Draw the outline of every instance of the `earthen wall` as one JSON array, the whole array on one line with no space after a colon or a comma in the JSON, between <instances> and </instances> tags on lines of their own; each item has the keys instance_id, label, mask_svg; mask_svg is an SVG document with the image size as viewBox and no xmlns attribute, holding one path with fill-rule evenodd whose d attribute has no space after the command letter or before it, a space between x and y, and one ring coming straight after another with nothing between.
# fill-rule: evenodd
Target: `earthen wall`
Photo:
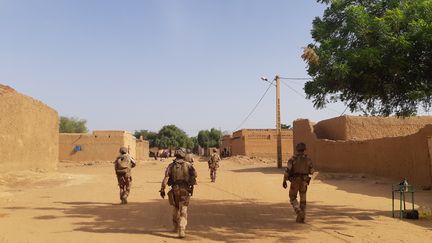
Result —
<instances>
[{"instance_id":1,"label":"earthen wall","mask_svg":"<svg viewBox=\"0 0 432 243\"><path fill-rule=\"evenodd\" d=\"M307 153L312 159L316 168L322 171L359 173L365 173L392 178L397 182L404 178L417 185L426 186L432 186L432 179L431 156L428 141L432 135L432 125L427 125L416 133L404 136L362 140L360 141L338 141L323 139L319 139L314 132L314 124L305 119L294 121L294 143L303 142L307 144Z\"/></svg>"},{"instance_id":2,"label":"earthen wall","mask_svg":"<svg viewBox=\"0 0 432 243\"><path fill-rule=\"evenodd\" d=\"M342 116L340 117L336 117L334 118L321 121L314 125L314 131L317 137L317 138L321 139L342 140L346 140L348 139L347 134L347 121L346 116Z\"/></svg>"},{"instance_id":3,"label":"earthen wall","mask_svg":"<svg viewBox=\"0 0 432 243\"><path fill-rule=\"evenodd\" d=\"M136 159L140 161L144 161L149 159L149 151L150 153L149 147L149 143L147 140L143 140L139 139L140 140L136 140Z\"/></svg>"},{"instance_id":4,"label":"earthen wall","mask_svg":"<svg viewBox=\"0 0 432 243\"><path fill-rule=\"evenodd\" d=\"M241 155L246 155L245 144L245 139L242 132L244 131L242 130L240 130L233 133L231 141L231 154L232 156Z\"/></svg>"},{"instance_id":5,"label":"earthen wall","mask_svg":"<svg viewBox=\"0 0 432 243\"><path fill-rule=\"evenodd\" d=\"M256 157L277 159L277 133L275 129L258 129L254 130L245 130L245 141L246 155ZM292 131L290 130L283 129L281 133L282 137L282 158L285 162L292 154Z\"/></svg>"},{"instance_id":6,"label":"earthen wall","mask_svg":"<svg viewBox=\"0 0 432 243\"><path fill-rule=\"evenodd\" d=\"M80 134L60 133L59 156L61 161L74 161L78 162L95 161L114 161L119 154L119 148L123 146L129 149L130 156L136 157L136 141L132 134L124 131L96 131L91 134Z\"/></svg>"},{"instance_id":7,"label":"earthen wall","mask_svg":"<svg viewBox=\"0 0 432 243\"><path fill-rule=\"evenodd\" d=\"M277 136L276 129L245 129L234 132L230 141L231 155L242 155L254 157L269 158L277 159ZM283 160L287 160L292 154L292 141L293 137L292 134L292 130L283 129L281 133L282 135L282 154Z\"/></svg>"},{"instance_id":8,"label":"earthen wall","mask_svg":"<svg viewBox=\"0 0 432 243\"><path fill-rule=\"evenodd\" d=\"M226 135L221 138L219 149L220 148L221 153L224 153L226 150L226 153L231 154L231 150L232 150L231 146L231 142L232 138L231 135Z\"/></svg>"},{"instance_id":9,"label":"earthen wall","mask_svg":"<svg viewBox=\"0 0 432 243\"><path fill-rule=\"evenodd\" d=\"M314 125L314 131L318 139L343 140L363 140L390 137L396 137L410 135L416 133L427 124L432 124L432 116L423 116L403 118L393 117L373 117L351 116L341 116L321 121Z\"/></svg>"},{"instance_id":10,"label":"earthen wall","mask_svg":"<svg viewBox=\"0 0 432 243\"><path fill-rule=\"evenodd\" d=\"M41 102L19 93L7 86L0 85L0 164L3 171L8 171L30 169L34 169L55 170L58 160L58 138L59 120L58 113L54 110Z\"/></svg>"}]
</instances>

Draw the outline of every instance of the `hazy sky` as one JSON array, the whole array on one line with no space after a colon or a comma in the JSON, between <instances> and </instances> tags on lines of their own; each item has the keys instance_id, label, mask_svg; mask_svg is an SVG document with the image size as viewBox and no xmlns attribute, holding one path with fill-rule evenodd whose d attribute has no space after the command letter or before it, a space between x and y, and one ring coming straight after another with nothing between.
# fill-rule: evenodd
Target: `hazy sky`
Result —
<instances>
[{"instance_id":1,"label":"hazy sky","mask_svg":"<svg viewBox=\"0 0 432 243\"><path fill-rule=\"evenodd\" d=\"M315 16L321 16L325 7L314 0L143 0L130 1L87 0L0 0L0 83L10 85L18 91L40 100L57 110L62 116L73 116L86 119L90 130L130 130L146 129L156 131L166 124L174 124L185 130L189 135L196 135L199 130L213 127L233 132L247 115L267 88L268 84L260 80L261 75L272 79L277 74L288 77L306 77L305 64L300 57L303 47L312 41L310 35L311 23ZM291 124L295 118L309 118L314 121L340 115L345 108L342 104L331 105L326 110L314 110L311 100L306 100L283 84L281 90L282 123ZM254 113L242 128L273 128L275 123L275 89L272 88ZM302 81L288 81L290 86L298 92L303 93Z\"/></svg>"}]
</instances>

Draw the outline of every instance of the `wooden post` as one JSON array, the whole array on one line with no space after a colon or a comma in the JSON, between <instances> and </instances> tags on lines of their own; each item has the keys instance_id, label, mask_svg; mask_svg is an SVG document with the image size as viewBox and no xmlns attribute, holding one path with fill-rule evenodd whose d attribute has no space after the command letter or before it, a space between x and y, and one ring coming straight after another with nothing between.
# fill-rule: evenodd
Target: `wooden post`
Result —
<instances>
[{"instance_id":1,"label":"wooden post","mask_svg":"<svg viewBox=\"0 0 432 243\"><path fill-rule=\"evenodd\" d=\"M281 131L280 112L280 80L279 76L277 76L275 77L276 83L276 121L277 141L277 166L278 168L282 168L282 142Z\"/></svg>"}]
</instances>

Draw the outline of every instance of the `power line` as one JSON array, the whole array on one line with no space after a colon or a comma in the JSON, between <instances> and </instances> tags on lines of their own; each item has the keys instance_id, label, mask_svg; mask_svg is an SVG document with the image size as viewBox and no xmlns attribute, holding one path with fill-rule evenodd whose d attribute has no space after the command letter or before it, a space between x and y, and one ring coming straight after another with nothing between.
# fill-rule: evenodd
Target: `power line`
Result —
<instances>
[{"instance_id":1,"label":"power line","mask_svg":"<svg viewBox=\"0 0 432 243\"><path fill-rule=\"evenodd\" d=\"M297 94L301 97L305 99L307 98L301 93L293 88L284 81L282 79L282 83L291 90ZM329 107L324 108L332 111L336 113L336 114L340 114L339 111L336 110ZM342 114L347 110L345 108L345 110ZM324 109L323 111L325 111Z\"/></svg>"},{"instance_id":2,"label":"power line","mask_svg":"<svg viewBox=\"0 0 432 243\"><path fill-rule=\"evenodd\" d=\"M293 80L312 80L309 78L295 78L283 77L279 77L280 79ZM282 81L284 84L285 85L293 91L301 96L301 97L306 98L304 95L298 92L293 88L291 87L286 83L282 80ZM340 115L340 116L344 115L347 110L349 107L349 105L347 105L344 110ZM339 114L340 113L336 110L328 107L325 108L333 111ZM296 84L301 85L298 83L293 83Z\"/></svg>"},{"instance_id":3,"label":"power line","mask_svg":"<svg viewBox=\"0 0 432 243\"><path fill-rule=\"evenodd\" d=\"M293 88L284 81L282 79L282 83L287 87L300 96L300 97L305 98L306 98L304 95Z\"/></svg>"},{"instance_id":4,"label":"power line","mask_svg":"<svg viewBox=\"0 0 432 243\"><path fill-rule=\"evenodd\" d=\"M349 106L350 105L347 105L343 112L339 115L341 116L344 115L344 114L347 110Z\"/></svg>"},{"instance_id":5,"label":"power line","mask_svg":"<svg viewBox=\"0 0 432 243\"><path fill-rule=\"evenodd\" d=\"M264 93L253 108L248 114L245 118L235 130L236 131L241 127L243 126L246 121L247 121L257 108L272 86L274 86L274 82L275 80L271 81L273 82L268 81L269 85L265 92ZM284 85L298 95L303 98L306 99L305 95L295 89L289 85L283 80L281 79L290 80L310 80L310 78L287 78L283 77L283 78L280 77L281 80ZM329 107L327 107L324 109L330 110L338 114L340 114L339 111L336 110ZM343 111L341 115L343 115L347 109L348 107L348 105L344 111ZM322 110L325 112L326 112L326 110Z\"/></svg>"},{"instance_id":6,"label":"power line","mask_svg":"<svg viewBox=\"0 0 432 243\"><path fill-rule=\"evenodd\" d=\"M305 81L303 80L289 80L290 82L288 83L293 84L297 84L304 85L305 83Z\"/></svg>"},{"instance_id":7,"label":"power line","mask_svg":"<svg viewBox=\"0 0 432 243\"><path fill-rule=\"evenodd\" d=\"M236 131L241 127L242 127L245 122L246 122L256 109L261 102L272 86L274 82L274 79L269 85L265 92L264 93L258 101L256 105L254 107L246 117L235 130Z\"/></svg>"},{"instance_id":8,"label":"power line","mask_svg":"<svg viewBox=\"0 0 432 243\"><path fill-rule=\"evenodd\" d=\"M279 79L292 80L311 80L311 78L294 77L279 77Z\"/></svg>"}]
</instances>

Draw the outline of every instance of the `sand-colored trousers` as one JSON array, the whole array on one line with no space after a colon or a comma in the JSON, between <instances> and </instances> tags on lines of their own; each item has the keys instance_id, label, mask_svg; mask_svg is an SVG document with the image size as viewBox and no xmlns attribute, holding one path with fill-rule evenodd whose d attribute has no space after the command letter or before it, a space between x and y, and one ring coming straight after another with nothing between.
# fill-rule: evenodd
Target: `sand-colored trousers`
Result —
<instances>
[{"instance_id":1,"label":"sand-colored trousers","mask_svg":"<svg viewBox=\"0 0 432 243\"><path fill-rule=\"evenodd\" d=\"M175 228L176 229L180 229L185 230L187 225L187 206L186 206L181 203L180 202L179 208L178 208L174 206L173 209L173 224Z\"/></svg>"},{"instance_id":2,"label":"sand-colored trousers","mask_svg":"<svg viewBox=\"0 0 432 243\"><path fill-rule=\"evenodd\" d=\"M216 173L217 169L215 168L210 168L210 177L212 181L215 181L216 179Z\"/></svg>"},{"instance_id":3,"label":"sand-colored trousers","mask_svg":"<svg viewBox=\"0 0 432 243\"><path fill-rule=\"evenodd\" d=\"M130 193L132 178L129 174L117 174L118 183L120 191L120 199L127 199L127 198Z\"/></svg>"},{"instance_id":4,"label":"sand-colored trousers","mask_svg":"<svg viewBox=\"0 0 432 243\"><path fill-rule=\"evenodd\" d=\"M306 181L305 181L300 178L294 178L291 183L289 191L289 194L290 202L296 213L298 213L301 211L305 211L306 209L306 194L308 185ZM297 198L297 194L301 195L300 196L300 207Z\"/></svg>"}]
</instances>

